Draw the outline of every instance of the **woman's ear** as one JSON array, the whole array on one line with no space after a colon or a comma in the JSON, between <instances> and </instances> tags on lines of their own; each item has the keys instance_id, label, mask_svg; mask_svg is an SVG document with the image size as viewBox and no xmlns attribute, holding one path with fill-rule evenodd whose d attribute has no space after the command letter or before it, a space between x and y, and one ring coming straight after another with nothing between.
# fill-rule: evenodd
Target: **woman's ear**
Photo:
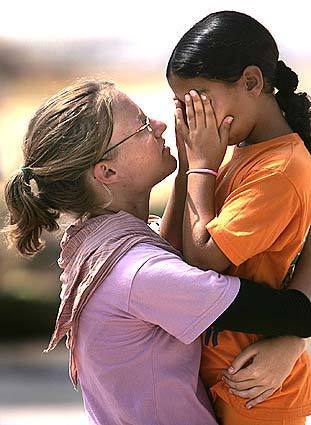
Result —
<instances>
[{"instance_id":1,"label":"woman's ear","mask_svg":"<svg viewBox=\"0 0 311 425\"><path fill-rule=\"evenodd\" d=\"M262 72L259 67L252 65L251 66L247 66L244 70L242 76L244 86L247 91L250 94L254 96L259 96L261 93L263 89L264 85L264 79L262 73Z\"/></svg>"},{"instance_id":2,"label":"woman's ear","mask_svg":"<svg viewBox=\"0 0 311 425\"><path fill-rule=\"evenodd\" d=\"M93 173L94 179L96 179L99 183L108 185L114 183L118 182L118 176L117 172L112 163L104 161L101 161L95 165L93 169Z\"/></svg>"}]
</instances>

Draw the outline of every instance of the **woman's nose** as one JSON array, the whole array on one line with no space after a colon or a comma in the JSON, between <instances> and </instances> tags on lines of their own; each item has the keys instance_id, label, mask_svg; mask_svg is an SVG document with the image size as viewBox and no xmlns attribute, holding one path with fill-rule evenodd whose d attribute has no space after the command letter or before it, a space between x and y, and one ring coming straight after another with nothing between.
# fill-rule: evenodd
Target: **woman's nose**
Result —
<instances>
[{"instance_id":1,"label":"woman's nose","mask_svg":"<svg viewBox=\"0 0 311 425\"><path fill-rule=\"evenodd\" d=\"M164 122L157 120L151 119L150 122L152 128L155 136L156 138L160 137L167 128L167 126Z\"/></svg>"}]
</instances>

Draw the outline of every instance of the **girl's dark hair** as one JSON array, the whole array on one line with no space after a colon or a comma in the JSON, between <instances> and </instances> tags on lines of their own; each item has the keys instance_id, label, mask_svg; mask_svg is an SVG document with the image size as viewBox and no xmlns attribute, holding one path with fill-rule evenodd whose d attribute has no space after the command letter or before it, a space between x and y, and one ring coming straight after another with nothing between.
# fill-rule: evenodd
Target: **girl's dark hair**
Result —
<instances>
[{"instance_id":1,"label":"girl's dark hair","mask_svg":"<svg viewBox=\"0 0 311 425\"><path fill-rule=\"evenodd\" d=\"M32 256L44 247L44 241L40 239L43 229L51 232L57 230L59 226L57 221L61 213L69 213L77 218L82 217L96 207L94 195L86 183L86 173L96 162L100 161L110 140L113 128L112 103L115 96L114 84L104 81L86 80L77 83L61 91L47 101L39 108L30 122L23 144L24 164L8 181L5 188L5 198L9 213L9 225L2 230L6 235L10 246L16 247L19 253L25 256Z\"/></svg>"},{"instance_id":2,"label":"girl's dark hair","mask_svg":"<svg viewBox=\"0 0 311 425\"><path fill-rule=\"evenodd\" d=\"M240 78L245 68L250 65L258 66L261 70L265 81L265 91L272 94L277 87L276 99L287 121L293 130L303 139L308 150L311 151L311 104L310 99L306 93L295 93L298 85L298 79L297 74L285 65L283 61L279 61L279 52L275 40L267 29L253 18L243 13L232 11L220 11L209 15L197 23L183 36L174 49L167 66L167 78L169 79L172 74L182 78L189 78L202 77L230 82L235 82Z\"/></svg>"}]
</instances>

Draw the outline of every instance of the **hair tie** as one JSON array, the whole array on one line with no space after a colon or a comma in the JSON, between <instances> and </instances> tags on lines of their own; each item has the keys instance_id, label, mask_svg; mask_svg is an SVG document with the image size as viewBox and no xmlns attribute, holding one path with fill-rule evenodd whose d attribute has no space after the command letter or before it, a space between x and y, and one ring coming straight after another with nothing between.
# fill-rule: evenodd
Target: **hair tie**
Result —
<instances>
[{"instance_id":1,"label":"hair tie","mask_svg":"<svg viewBox=\"0 0 311 425\"><path fill-rule=\"evenodd\" d=\"M275 80L275 87L277 88L280 93L290 95L288 94L293 94L296 90L298 86L298 82L299 82L297 74L282 61L280 59L277 63L276 69Z\"/></svg>"},{"instance_id":2,"label":"hair tie","mask_svg":"<svg viewBox=\"0 0 311 425\"><path fill-rule=\"evenodd\" d=\"M29 184L31 179L33 178L33 174L31 169L29 167L25 166L21 166L20 169L20 170L23 174L24 179L27 184Z\"/></svg>"}]
</instances>

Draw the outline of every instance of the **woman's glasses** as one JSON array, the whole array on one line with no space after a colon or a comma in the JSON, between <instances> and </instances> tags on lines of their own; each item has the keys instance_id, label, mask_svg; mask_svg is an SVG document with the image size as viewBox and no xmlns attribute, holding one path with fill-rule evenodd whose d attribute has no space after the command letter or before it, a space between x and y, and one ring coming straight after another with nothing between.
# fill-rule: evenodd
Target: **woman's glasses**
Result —
<instances>
[{"instance_id":1,"label":"woman's glasses","mask_svg":"<svg viewBox=\"0 0 311 425\"><path fill-rule=\"evenodd\" d=\"M146 129L148 129L149 133L153 131L151 125L150 126L150 121L148 117L145 117L145 123L137 130L133 133L122 140L108 149L107 149L103 155L105 155L113 149L115 148L129 139L142 131Z\"/></svg>"}]
</instances>

